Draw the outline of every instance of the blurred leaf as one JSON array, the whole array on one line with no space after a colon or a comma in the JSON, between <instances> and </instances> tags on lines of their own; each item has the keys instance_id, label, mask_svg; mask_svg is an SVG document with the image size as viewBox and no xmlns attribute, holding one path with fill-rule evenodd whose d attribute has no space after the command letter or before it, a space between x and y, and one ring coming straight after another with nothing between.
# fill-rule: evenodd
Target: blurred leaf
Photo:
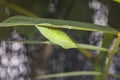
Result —
<instances>
[{"instance_id":1,"label":"blurred leaf","mask_svg":"<svg viewBox=\"0 0 120 80\"><path fill-rule=\"evenodd\" d=\"M20 6L16 4L12 3L7 0L0 0L0 6L2 6L10 8L14 10L27 16L35 17L39 17L38 16L29 11L24 8L23 8Z\"/></svg>"},{"instance_id":2,"label":"blurred leaf","mask_svg":"<svg viewBox=\"0 0 120 80\"><path fill-rule=\"evenodd\" d=\"M115 2L120 3L120 0L114 0Z\"/></svg>"},{"instance_id":3,"label":"blurred leaf","mask_svg":"<svg viewBox=\"0 0 120 80\"><path fill-rule=\"evenodd\" d=\"M0 27L2 26L6 27L15 26L24 26L22 25L27 26L32 26L37 25L45 27L49 27L54 28L52 27L57 28L62 28L75 30L79 30L92 31L101 31L105 33L117 34L118 32L117 30L110 27L109 26L105 27L98 25L88 23L80 22L70 21L64 20L50 19L36 18L21 16L16 16L9 18L2 23L0 23Z\"/></svg>"}]
</instances>

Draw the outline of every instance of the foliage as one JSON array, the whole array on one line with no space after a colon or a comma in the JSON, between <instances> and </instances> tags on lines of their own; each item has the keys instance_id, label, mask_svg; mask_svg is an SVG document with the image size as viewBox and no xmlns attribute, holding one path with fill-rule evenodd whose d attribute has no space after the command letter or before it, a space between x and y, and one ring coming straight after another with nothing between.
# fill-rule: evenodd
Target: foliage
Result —
<instances>
[{"instance_id":1,"label":"foliage","mask_svg":"<svg viewBox=\"0 0 120 80\"><path fill-rule=\"evenodd\" d=\"M66 49L73 48L78 48L91 49L96 50L107 51L108 54L110 54L110 56L108 60L109 63L106 66L106 70L105 74L106 76L104 77L107 77L109 72L108 72L110 65L112 59L114 55L117 51L118 46L120 43L120 39L119 32L117 30L110 27L106 27L100 26L93 24L80 22L68 21L62 20L48 19L38 18L34 18L22 16L16 16L9 18L1 23L0 24L1 27L15 27L13 26L20 28L18 27L24 26L28 26L30 27L35 26L39 31L44 36L49 40L50 40L50 42L61 46ZM109 36L109 34L114 35L118 35L115 42L114 43L113 49L111 51L108 47L108 49L102 48L95 46L87 45L83 44L79 44L79 45L69 37L66 33L59 29L62 28L74 30L78 30L95 31L100 31L108 34ZM29 41L27 42L34 43L34 41L33 41ZM90 74L86 73L84 74L88 75ZM23 27L23 31L24 33L24 29ZM27 32L26 34L28 34ZM59 75L58 77L60 77ZM44 78L43 76L42 78Z\"/></svg>"},{"instance_id":2,"label":"foliage","mask_svg":"<svg viewBox=\"0 0 120 80\"><path fill-rule=\"evenodd\" d=\"M116 2L120 3L120 0L113 0Z\"/></svg>"},{"instance_id":3,"label":"foliage","mask_svg":"<svg viewBox=\"0 0 120 80\"><path fill-rule=\"evenodd\" d=\"M31 44L51 44L58 45L66 49L75 48L79 49L85 55L89 58L91 59L92 58L87 56L91 55L90 56L93 54L88 51L90 50L100 50L100 54L95 59L96 71L92 72L92 71L72 72L66 73L57 74L53 74L37 77L38 79L45 78L62 77L72 76L85 75L90 75L99 76L103 75L104 80L105 79L110 75L117 77L120 77L119 75L113 74L109 74L109 70L113 57L117 51L118 46L120 43L120 35L119 37L120 32L117 30L109 26L105 27L98 25L82 22L72 21L56 19L38 18L32 18L37 16L21 7L17 5L13 4L9 2L4 2L7 0L1 0L0 3L3 6L7 6L23 14L28 16L32 16L33 17L20 16L16 16L9 18L8 18L4 21L0 23L0 38L2 39L10 34L10 31L14 28L23 33L27 35L25 36L31 37L35 36L33 35L39 31L42 35L48 39L48 41L29 41L31 40L23 41L7 41L10 42L21 42ZM99 47L86 44L76 43L76 41L74 40L61 29L73 30L80 31L87 31L85 32L92 31L98 31L103 32L105 36L104 35L103 43L102 47ZM108 64L105 65L105 69L104 72L98 72L98 71L101 67L103 70L103 65L101 65L103 62L104 64L104 59L106 54L108 54ZM114 39L113 36L117 36L116 40L112 49L108 49L111 44L112 39ZM59 18L64 17L66 13L65 10L62 11L62 17L59 13ZM115 0L113 1L119 2L119 0ZM70 4L72 2L71 0ZM8 3L7 4L7 5L4 4ZM68 6L65 7L68 8ZM82 35L82 34L83 33L79 34ZM4 30L5 32L2 31ZM98 64L99 62L100 64Z\"/></svg>"}]
</instances>

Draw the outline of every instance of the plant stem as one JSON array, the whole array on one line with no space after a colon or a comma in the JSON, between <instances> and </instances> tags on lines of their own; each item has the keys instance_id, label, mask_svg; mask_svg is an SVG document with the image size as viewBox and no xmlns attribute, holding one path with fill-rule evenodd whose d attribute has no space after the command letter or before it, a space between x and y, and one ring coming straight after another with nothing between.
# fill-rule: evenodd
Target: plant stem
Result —
<instances>
[{"instance_id":1,"label":"plant stem","mask_svg":"<svg viewBox=\"0 0 120 80\"><path fill-rule=\"evenodd\" d=\"M23 8L17 5L12 3L5 0L0 0L0 5L3 6L8 7L14 10L27 16L34 17L38 17L38 16Z\"/></svg>"},{"instance_id":2,"label":"plant stem","mask_svg":"<svg viewBox=\"0 0 120 80\"><path fill-rule=\"evenodd\" d=\"M116 52L120 43L120 36L118 36L114 42L113 45L112 49L109 50L108 59L108 61L106 65L105 70L103 77L103 80L107 80L107 78L109 74L109 70L112 63L112 62L114 55Z\"/></svg>"},{"instance_id":3,"label":"plant stem","mask_svg":"<svg viewBox=\"0 0 120 80\"><path fill-rule=\"evenodd\" d=\"M94 61L94 63L95 71L102 72L103 72L103 67L105 64L106 56L108 52L99 51L101 52L99 53ZM105 33L104 36L103 40L102 47L106 48L110 48L109 47L112 41L113 37L113 35L110 35ZM98 76L96 75L94 79L97 80L102 80L102 76Z\"/></svg>"},{"instance_id":4,"label":"plant stem","mask_svg":"<svg viewBox=\"0 0 120 80\"><path fill-rule=\"evenodd\" d=\"M100 76L102 74L100 72L88 71L76 71L74 72L67 72L61 73L51 74L39 76L38 75L37 80L40 79L53 78L64 77L68 77L71 76L69 77L73 76L71 77L76 76L85 76L86 75L87 76L92 75L96 75Z\"/></svg>"}]
</instances>

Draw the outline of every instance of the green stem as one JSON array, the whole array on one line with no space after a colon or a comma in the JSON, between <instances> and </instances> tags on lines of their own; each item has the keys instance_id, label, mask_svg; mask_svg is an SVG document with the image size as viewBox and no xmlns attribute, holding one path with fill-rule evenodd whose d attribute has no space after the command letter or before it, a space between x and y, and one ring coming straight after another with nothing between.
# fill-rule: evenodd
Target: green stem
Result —
<instances>
[{"instance_id":1,"label":"green stem","mask_svg":"<svg viewBox=\"0 0 120 80\"><path fill-rule=\"evenodd\" d=\"M105 72L103 76L103 80L107 80L107 78L109 74L109 70L112 63L112 62L114 55L116 52L120 43L120 37L117 37L115 41L111 50L109 50L108 59L108 61L105 68Z\"/></svg>"},{"instance_id":2,"label":"green stem","mask_svg":"<svg viewBox=\"0 0 120 80\"><path fill-rule=\"evenodd\" d=\"M39 76L38 75L37 80L40 79L53 78L64 77L68 77L71 76L69 77L73 76L71 77L76 76L85 76L86 75L87 76L92 75L96 75L100 76L102 74L100 72L88 71L76 71L74 72L67 72L61 73L51 74Z\"/></svg>"},{"instance_id":3,"label":"green stem","mask_svg":"<svg viewBox=\"0 0 120 80\"><path fill-rule=\"evenodd\" d=\"M99 51L101 52L97 55L96 60L94 60L95 62L94 63L95 71L102 72L103 72L103 66L106 64L104 63L106 59L106 56L108 52ZM103 43L102 42L102 47L109 48L111 41L112 43L113 35L108 34L104 34ZM94 79L97 80L102 80L102 76L98 76L96 75Z\"/></svg>"},{"instance_id":4,"label":"green stem","mask_svg":"<svg viewBox=\"0 0 120 80\"><path fill-rule=\"evenodd\" d=\"M35 17L39 17L37 16L25 9L17 5L12 3L5 0L0 0L0 5L3 6L8 7L14 10L27 16Z\"/></svg>"}]
</instances>

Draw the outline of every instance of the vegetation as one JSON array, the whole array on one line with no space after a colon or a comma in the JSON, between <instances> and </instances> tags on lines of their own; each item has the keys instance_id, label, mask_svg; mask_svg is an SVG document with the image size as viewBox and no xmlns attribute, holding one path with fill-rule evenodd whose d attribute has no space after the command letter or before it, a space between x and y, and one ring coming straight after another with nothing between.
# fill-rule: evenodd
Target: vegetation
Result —
<instances>
[{"instance_id":1,"label":"vegetation","mask_svg":"<svg viewBox=\"0 0 120 80\"><path fill-rule=\"evenodd\" d=\"M44 37L48 39L48 41L33 41L29 40L19 41L7 41L10 43L17 42L21 42L31 44L49 44L58 45L65 49L77 48L79 50L87 57L92 60L94 60L93 63L98 66L94 67L96 68L95 71L81 71L65 73L52 74L43 76L38 76L37 79L46 78L59 77L76 76L91 75L98 76L102 76L104 80L110 75L116 77L120 78L120 76L116 74L110 74L109 71L113 57L118 51L119 53L118 48L120 44L120 32L116 29L113 28L109 26L105 27L93 24L86 22L81 22L65 20L56 19L40 18L35 18L38 17L34 14L22 8L16 4L11 3L6 0L1 0L0 3L0 5L6 7L6 6L13 9L22 14L27 15L25 16L15 16L8 18L0 23L0 27L1 31L0 37L2 40L4 36L5 38L10 33L11 29L15 28L16 30L20 31L29 37L33 37L36 32L40 32ZM99 31L104 33L103 43L102 47L99 47L87 44L79 43L76 42L78 41L73 40L73 38L68 35L64 30L69 30L90 32L93 31ZM96 58L94 57L93 59L93 54L88 50L99 50L100 52L100 53ZM105 62L105 58L107 54L108 56L108 62L105 66L105 70L104 67L102 64ZM109 48L114 37L112 36L116 36L116 39L113 45L112 49ZM100 68L103 71L99 71ZM2 31L4 30L5 32ZM104 72L103 70L104 68ZM30 17L27 17L28 16ZM98 64L99 63L101 64Z\"/></svg>"}]
</instances>

